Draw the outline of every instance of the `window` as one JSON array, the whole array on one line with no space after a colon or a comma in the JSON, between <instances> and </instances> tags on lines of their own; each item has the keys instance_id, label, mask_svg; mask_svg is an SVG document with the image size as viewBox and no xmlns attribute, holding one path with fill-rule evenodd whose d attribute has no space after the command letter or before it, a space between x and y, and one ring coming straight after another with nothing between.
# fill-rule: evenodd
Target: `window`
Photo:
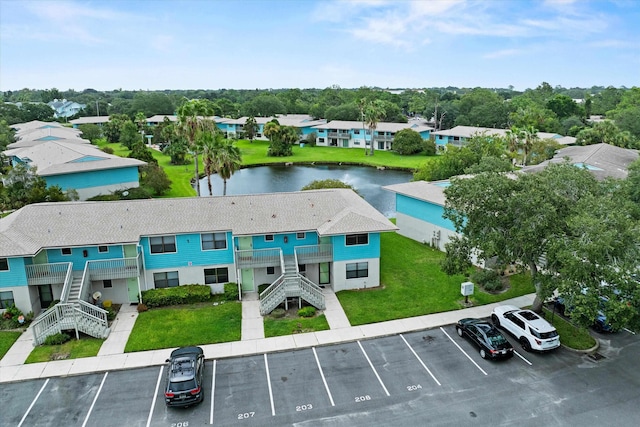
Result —
<instances>
[{"instance_id":1,"label":"window","mask_svg":"<svg viewBox=\"0 0 640 427\"><path fill-rule=\"evenodd\" d=\"M321 143L325 143L325 138L318 138L318 142Z\"/></svg>"},{"instance_id":2,"label":"window","mask_svg":"<svg viewBox=\"0 0 640 427\"><path fill-rule=\"evenodd\" d=\"M356 245L364 245L368 244L368 234L355 234L353 235L347 235L346 238L346 244L347 246Z\"/></svg>"},{"instance_id":3,"label":"window","mask_svg":"<svg viewBox=\"0 0 640 427\"><path fill-rule=\"evenodd\" d=\"M150 243L151 253L175 253L176 249L175 236L158 236L156 237L150 237Z\"/></svg>"},{"instance_id":4,"label":"window","mask_svg":"<svg viewBox=\"0 0 640 427\"><path fill-rule=\"evenodd\" d=\"M205 284L225 283L229 282L228 277L228 268L224 267L225 268L220 268L204 269L205 280Z\"/></svg>"},{"instance_id":5,"label":"window","mask_svg":"<svg viewBox=\"0 0 640 427\"><path fill-rule=\"evenodd\" d=\"M454 136L453 139L455 141L459 141L460 139L460 137L456 136Z\"/></svg>"},{"instance_id":6,"label":"window","mask_svg":"<svg viewBox=\"0 0 640 427\"><path fill-rule=\"evenodd\" d=\"M359 140L355 140L357 141L354 141L354 145L360 145L360 141Z\"/></svg>"},{"instance_id":7,"label":"window","mask_svg":"<svg viewBox=\"0 0 640 427\"><path fill-rule=\"evenodd\" d=\"M61 251L62 255L71 255L72 253L72 252L71 248L62 248Z\"/></svg>"},{"instance_id":8,"label":"window","mask_svg":"<svg viewBox=\"0 0 640 427\"><path fill-rule=\"evenodd\" d=\"M300 240L305 239L306 233L302 232L303 233L298 233L296 234L296 238Z\"/></svg>"},{"instance_id":9,"label":"window","mask_svg":"<svg viewBox=\"0 0 640 427\"><path fill-rule=\"evenodd\" d=\"M265 235L264 239L266 240L264 241L274 241L274 235L270 234L269 235Z\"/></svg>"},{"instance_id":10,"label":"window","mask_svg":"<svg viewBox=\"0 0 640 427\"><path fill-rule=\"evenodd\" d=\"M107 246L98 246L98 252L101 253L107 253L109 250Z\"/></svg>"},{"instance_id":11,"label":"window","mask_svg":"<svg viewBox=\"0 0 640 427\"><path fill-rule=\"evenodd\" d=\"M13 292L11 291L2 291L4 292L0 292L0 309L5 309L9 307L10 306L14 305Z\"/></svg>"},{"instance_id":12,"label":"window","mask_svg":"<svg viewBox=\"0 0 640 427\"><path fill-rule=\"evenodd\" d=\"M205 234L201 234L202 250L226 249L227 247L226 233L209 233Z\"/></svg>"},{"instance_id":13,"label":"window","mask_svg":"<svg viewBox=\"0 0 640 427\"><path fill-rule=\"evenodd\" d=\"M110 279L107 279L103 280L103 288L112 288L112 281Z\"/></svg>"},{"instance_id":14,"label":"window","mask_svg":"<svg viewBox=\"0 0 640 427\"><path fill-rule=\"evenodd\" d=\"M267 275L271 275L275 274L275 268L273 267L267 267Z\"/></svg>"},{"instance_id":15,"label":"window","mask_svg":"<svg viewBox=\"0 0 640 427\"><path fill-rule=\"evenodd\" d=\"M9 269L8 259L6 258L0 258L0 271L8 271Z\"/></svg>"},{"instance_id":16,"label":"window","mask_svg":"<svg viewBox=\"0 0 640 427\"><path fill-rule=\"evenodd\" d=\"M346 277L347 279L368 277L368 262L360 262L358 263L354 263L346 264Z\"/></svg>"},{"instance_id":17,"label":"window","mask_svg":"<svg viewBox=\"0 0 640 427\"><path fill-rule=\"evenodd\" d=\"M179 286L179 277L177 271L170 272L154 273L153 278L154 276L154 282L155 288L160 288L175 287Z\"/></svg>"},{"instance_id":18,"label":"window","mask_svg":"<svg viewBox=\"0 0 640 427\"><path fill-rule=\"evenodd\" d=\"M298 270L301 274L302 273L306 272L306 264L299 264L298 266Z\"/></svg>"},{"instance_id":19,"label":"window","mask_svg":"<svg viewBox=\"0 0 640 427\"><path fill-rule=\"evenodd\" d=\"M360 130L358 129L354 129L353 131L355 135L359 135L360 134Z\"/></svg>"}]
</instances>

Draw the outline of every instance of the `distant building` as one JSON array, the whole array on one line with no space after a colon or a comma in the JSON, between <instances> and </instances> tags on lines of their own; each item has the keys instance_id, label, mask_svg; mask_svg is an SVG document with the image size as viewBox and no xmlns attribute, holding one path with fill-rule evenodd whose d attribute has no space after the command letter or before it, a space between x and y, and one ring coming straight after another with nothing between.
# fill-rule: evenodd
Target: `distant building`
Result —
<instances>
[{"instance_id":1,"label":"distant building","mask_svg":"<svg viewBox=\"0 0 640 427\"><path fill-rule=\"evenodd\" d=\"M77 114L85 108L86 108L86 105L64 99L60 100L56 99L46 104L54 109L54 118L62 118L71 117Z\"/></svg>"}]
</instances>

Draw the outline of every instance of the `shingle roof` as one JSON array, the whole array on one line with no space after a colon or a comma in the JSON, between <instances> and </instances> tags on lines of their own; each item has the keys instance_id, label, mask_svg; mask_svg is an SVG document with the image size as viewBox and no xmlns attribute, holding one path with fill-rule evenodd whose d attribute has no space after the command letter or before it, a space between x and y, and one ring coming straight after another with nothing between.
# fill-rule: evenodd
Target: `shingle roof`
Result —
<instances>
[{"instance_id":1,"label":"shingle roof","mask_svg":"<svg viewBox=\"0 0 640 427\"><path fill-rule=\"evenodd\" d=\"M446 181L437 181L433 182L421 181L412 181L412 182L396 184L382 187L383 189L410 197L444 206L446 199L444 193L445 185L441 185Z\"/></svg>"},{"instance_id":2,"label":"shingle roof","mask_svg":"<svg viewBox=\"0 0 640 427\"><path fill-rule=\"evenodd\" d=\"M586 166L589 170L597 179L602 180L608 177L623 179L627 177L629 164L638 159L639 154L638 150L627 149L603 143L584 146L568 146L558 150L554 157L537 165L523 167L522 172L536 172L541 170L551 163L563 163L566 156L573 163L580 163Z\"/></svg>"},{"instance_id":3,"label":"shingle roof","mask_svg":"<svg viewBox=\"0 0 640 427\"><path fill-rule=\"evenodd\" d=\"M66 139L81 139L80 135L81 131L78 129L58 127L51 128L46 128L42 129L40 128L23 130L23 131L16 132L15 136L18 141L33 141L49 137L54 137Z\"/></svg>"},{"instance_id":4,"label":"shingle roof","mask_svg":"<svg viewBox=\"0 0 640 427\"><path fill-rule=\"evenodd\" d=\"M470 138L476 134L481 134L505 136L508 129L491 128L470 126L456 126L450 129L432 132L433 135L451 136L455 136L467 138ZM571 139L564 139L572 137L562 137L558 133L538 132L537 135L539 139L556 139L561 145L575 143L575 138Z\"/></svg>"},{"instance_id":5,"label":"shingle roof","mask_svg":"<svg viewBox=\"0 0 640 427\"><path fill-rule=\"evenodd\" d=\"M316 230L321 235L394 231L398 228L384 216L353 191L349 189L332 189L299 192L190 198L140 200L109 202L65 202L36 204L28 205L0 220L0 256L35 255L41 248L137 243L141 236L222 231L232 231L235 236L270 234Z\"/></svg>"},{"instance_id":6,"label":"shingle roof","mask_svg":"<svg viewBox=\"0 0 640 427\"><path fill-rule=\"evenodd\" d=\"M70 123L74 125L87 124L93 124L104 123L109 122L109 116L88 116L86 117L82 117L75 119L71 120Z\"/></svg>"},{"instance_id":7,"label":"shingle roof","mask_svg":"<svg viewBox=\"0 0 640 427\"><path fill-rule=\"evenodd\" d=\"M133 166L141 166L147 163L134 159L124 158L106 153L92 145L55 141L49 141L30 147L6 151L6 155L30 160L29 165L37 167L37 174L41 176L47 176L96 170L112 169Z\"/></svg>"},{"instance_id":8,"label":"shingle roof","mask_svg":"<svg viewBox=\"0 0 640 427\"><path fill-rule=\"evenodd\" d=\"M410 128L419 132L430 130L434 129L425 125L417 125L414 123L401 123L379 122L376 128L376 132L397 132L403 129ZM352 130L350 129L361 130L363 127L363 123L359 121L346 121L334 120L327 123L314 126L313 129L329 129ZM369 128L365 123L365 129Z\"/></svg>"}]
</instances>

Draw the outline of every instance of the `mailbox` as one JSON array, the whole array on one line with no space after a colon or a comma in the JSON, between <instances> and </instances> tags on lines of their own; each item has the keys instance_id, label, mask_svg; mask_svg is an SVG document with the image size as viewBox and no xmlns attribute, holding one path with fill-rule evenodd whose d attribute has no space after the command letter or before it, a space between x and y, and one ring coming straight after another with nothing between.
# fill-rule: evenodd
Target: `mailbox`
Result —
<instances>
[{"instance_id":1,"label":"mailbox","mask_svg":"<svg viewBox=\"0 0 640 427\"><path fill-rule=\"evenodd\" d=\"M473 282L463 282L461 285L461 293L463 296L467 296L472 295L474 290L474 286Z\"/></svg>"}]
</instances>

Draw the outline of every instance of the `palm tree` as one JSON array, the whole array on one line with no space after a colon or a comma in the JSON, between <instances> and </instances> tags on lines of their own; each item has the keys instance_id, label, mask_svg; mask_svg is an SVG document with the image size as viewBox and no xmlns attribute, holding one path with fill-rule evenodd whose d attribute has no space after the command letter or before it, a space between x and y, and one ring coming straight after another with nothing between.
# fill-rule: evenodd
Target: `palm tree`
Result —
<instances>
[{"instance_id":1,"label":"palm tree","mask_svg":"<svg viewBox=\"0 0 640 427\"><path fill-rule=\"evenodd\" d=\"M213 190L210 176L215 172L216 153L223 138L221 131L216 130L213 132L201 132L198 137L197 145L202 149L203 157L204 170L207 180L209 195L213 196Z\"/></svg>"},{"instance_id":2,"label":"palm tree","mask_svg":"<svg viewBox=\"0 0 640 427\"><path fill-rule=\"evenodd\" d=\"M515 162L520 144L521 130L515 126L512 126L510 130L506 130L505 134L505 138L507 145L509 151L514 162Z\"/></svg>"},{"instance_id":3,"label":"palm tree","mask_svg":"<svg viewBox=\"0 0 640 427\"><path fill-rule=\"evenodd\" d=\"M241 166L241 153L238 147L234 145L233 141L222 139L217 147L214 163L214 168L223 181L223 196L226 195L227 181Z\"/></svg>"},{"instance_id":4,"label":"palm tree","mask_svg":"<svg viewBox=\"0 0 640 427\"><path fill-rule=\"evenodd\" d=\"M254 116L251 116L247 118L245 122L244 127L245 136L249 139L249 140L251 144L255 136L259 129L259 127L256 120Z\"/></svg>"},{"instance_id":5,"label":"palm tree","mask_svg":"<svg viewBox=\"0 0 640 427\"><path fill-rule=\"evenodd\" d=\"M375 100L369 103L368 103L365 109L365 116L366 122L369 128L371 136L371 142L370 155L374 156L374 149L375 151L374 142L374 134L377 127L378 122L385 114L384 103L380 100Z\"/></svg>"},{"instance_id":6,"label":"palm tree","mask_svg":"<svg viewBox=\"0 0 640 427\"><path fill-rule=\"evenodd\" d=\"M186 138L194 154L195 174L195 178L197 195L200 196L200 189L198 184L199 176L199 165L198 158L199 150L197 142L198 137L201 132L213 132L216 128L215 122L207 118L212 114L213 109L209 100L189 100L178 109L178 127L180 134Z\"/></svg>"},{"instance_id":7,"label":"palm tree","mask_svg":"<svg viewBox=\"0 0 640 427\"><path fill-rule=\"evenodd\" d=\"M528 156L531 151L533 147L534 142L538 141L537 130L533 126L529 125L524 128L521 132L523 150L524 154L523 165L527 165L528 160Z\"/></svg>"},{"instance_id":8,"label":"palm tree","mask_svg":"<svg viewBox=\"0 0 640 427\"><path fill-rule=\"evenodd\" d=\"M138 130L142 136L142 140L143 144L145 143L144 130L144 126L146 122L147 118L143 112L137 112L134 119L136 124L138 125Z\"/></svg>"},{"instance_id":9,"label":"palm tree","mask_svg":"<svg viewBox=\"0 0 640 427\"><path fill-rule=\"evenodd\" d=\"M362 98L359 103L359 106L362 123L362 128L364 141L365 155L369 154L368 153L366 146L366 141L365 120L365 110L367 103L367 102L366 98Z\"/></svg>"}]
</instances>

